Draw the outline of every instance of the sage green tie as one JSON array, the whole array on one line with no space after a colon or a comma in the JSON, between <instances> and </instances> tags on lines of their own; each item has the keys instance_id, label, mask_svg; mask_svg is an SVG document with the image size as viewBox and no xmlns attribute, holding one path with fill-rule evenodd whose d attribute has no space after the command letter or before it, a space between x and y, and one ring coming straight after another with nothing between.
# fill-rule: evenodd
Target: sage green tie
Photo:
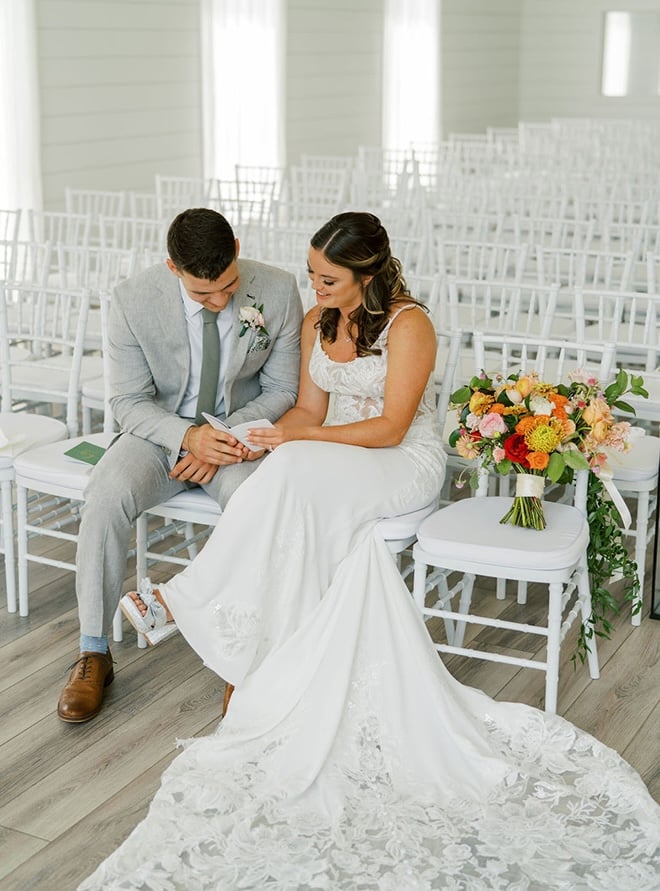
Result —
<instances>
[{"instance_id":1,"label":"sage green tie","mask_svg":"<svg viewBox=\"0 0 660 891\"><path fill-rule=\"evenodd\" d=\"M200 385L196 411L195 424L200 425L206 423L202 415L203 411L215 416L215 410L220 364L220 340L217 323L218 313L203 307L201 311L203 321L202 342L202 361Z\"/></svg>"}]
</instances>

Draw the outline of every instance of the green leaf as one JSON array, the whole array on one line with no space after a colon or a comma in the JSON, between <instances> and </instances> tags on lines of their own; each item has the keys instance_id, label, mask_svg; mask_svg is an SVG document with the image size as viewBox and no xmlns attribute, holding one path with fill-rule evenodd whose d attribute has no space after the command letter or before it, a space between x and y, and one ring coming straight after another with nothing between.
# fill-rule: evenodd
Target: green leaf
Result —
<instances>
[{"instance_id":1,"label":"green leaf","mask_svg":"<svg viewBox=\"0 0 660 891\"><path fill-rule=\"evenodd\" d=\"M448 438L448 442L451 448L455 448L457 442L460 437L461 433L460 427L451 432Z\"/></svg>"},{"instance_id":2,"label":"green leaf","mask_svg":"<svg viewBox=\"0 0 660 891\"><path fill-rule=\"evenodd\" d=\"M546 470L546 474L549 479L555 483L559 481L565 469L565 462L563 454L554 451L550 456L549 464Z\"/></svg>"},{"instance_id":3,"label":"green leaf","mask_svg":"<svg viewBox=\"0 0 660 891\"><path fill-rule=\"evenodd\" d=\"M648 398L648 390L645 389L644 384L643 378L635 375L632 379L630 390L631 394L637 395L643 398Z\"/></svg>"},{"instance_id":4,"label":"green leaf","mask_svg":"<svg viewBox=\"0 0 660 891\"><path fill-rule=\"evenodd\" d=\"M589 464L583 454L577 450L570 449L562 453L565 464L575 470L585 470L589 468Z\"/></svg>"},{"instance_id":5,"label":"green leaf","mask_svg":"<svg viewBox=\"0 0 660 891\"><path fill-rule=\"evenodd\" d=\"M459 389L452 394L450 398L452 403L458 405L462 405L467 402L468 402L472 395L472 391L469 387L465 386Z\"/></svg>"},{"instance_id":6,"label":"green leaf","mask_svg":"<svg viewBox=\"0 0 660 891\"><path fill-rule=\"evenodd\" d=\"M607 402L611 405L625 390L625 386L621 386L617 380L611 384L605 389L604 394Z\"/></svg>"},{"instance_id":7,"label":"green leaf","mask_svg":"<svg viewBox=\"0 0 660 891\"><path fill-rule=\"evenodd\" d=\"M621 400L616 400L612 405L612 407L622 411L628 412L632 414L636 414L635 408L628 403Z\"/></svg>"}]
</instances>

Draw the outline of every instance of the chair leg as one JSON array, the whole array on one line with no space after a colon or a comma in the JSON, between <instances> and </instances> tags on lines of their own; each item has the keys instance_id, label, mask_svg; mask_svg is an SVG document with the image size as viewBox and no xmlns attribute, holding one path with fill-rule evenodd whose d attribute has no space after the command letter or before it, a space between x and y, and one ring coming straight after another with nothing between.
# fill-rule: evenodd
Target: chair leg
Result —
<instances>
[{"instance_id":1,"label":"chair leg","mask_svg":"<svg viewBox=\"0 0 660 891\"><path fill-rule=\"evenodd\" d=\"M459 601L458 612L464 614L468 614L470 609L473 589L476 577L473 573L467 573L463 576L461 592ZM464 641L464 636L467 623L458 621L455 622L452 645L462 648Z\"/></svg>"},{"instance_id":2,"label":"chair leg","mask_svg":"<svg viewBox=\"0 0 660 891\"><path fill-rule=\"evenodd\" d=\"M28 616L28 571L27 548L27 489L22 486L17 486L16 494L17 504L17 549L18 573L19 615Z\"/></svg>"},{"instance_id":3,"label":"chair leg","mask_svg":"<svg viewBox=\"0 0 660 891\"><path fill-rule=\"evenodd\" d=\"M11 480L4 480L1 485L2 509L2 535L5 565L7 609L9 613L15 613L17 609L16 574L16 564L13 515L13 484Z\"/></svg>"},{"instance_id":4,"label":"chair leg","mask_svg":"<svg viewBox=\"0 0 660 891\"><path fill-rule=\"evenodd\" d=\"M139 585L142 579L147 576L147 559L146 555L147 547L147 521L145 515L140 515L136 521L135 533L136 539L136 572L137 584Z\"/></svg>"},{"instance_id":5,"label":"chair leg","mask_svg":"<svg viewBox=\"0 0 660 891\"><path fill-rule=\"evenodd\" d=\"M227 682L225 689L222 711L222 717L225 717L226 713L228 709L230 700L233 694L235 687Z\"/></svg>"},{"instance_id":6,"label":"chair leg","mask_svg":"<svg viewBox=\"0 0 660 891\"><path fill-rule=\"evenodd\" d=\"M136 575L138 587L142 579L146 577L148 572L147 557L147 540L148 530L147 521L145 515L140 515L136 521L135 533L136 541ZM147 642L143 635L139 633L137 635L137 644L138 648L143 649L148 646Z\"/></svg>"},{"instance_id":7,"label":"chair leg","mask_svg":"<svg viewBox=\"0 0 660 891\"><path fill-rule=\"evenodd\" d=\"M185 523L185 534L188 541L194 539L194 530L193 523ZM188 554L191 561L197 556L198 550L196 543L193 541L187 548Z\"/></svg>"},{"instance_id":8,"label":"chair leg","mask_svg":"<svg viewBox=\"0 0 660 891\"><path fill-rule=\"evenodd\" d=\"M578 579L578 593L581 608L582 622L586 625L590 619L592 611L591 596L589 585L588 571L585 564ZM590 676L594 680L600 677L597 649L596 637L595 634L589 642L587 654L587 660Z\"/></svg>"},{"instance_id":9,"label":"chair leg","mask_svg":"<svg viewBox=\"0 0 660 891\"><path fill-rule=\"evenodd\" d=\"M426 564L420 561L414 561L413 580L413 597L420 611L424 610L426 595L426 578L427 568Z\"/></svg>"},{"instance_id":10,"label":"chair leg","mask_svg":"<svg viewBox=\"0 0 660 891\"><path fill-rule=\"evenodd\" d=\"M633 603L633 607L639 605L638 611L632 614L632 624L638 627L641 623L643 610L645 574L649 512L650 492L638 492L635 525L635 558L640 587L638 599Z\"/></svg>"},{"instance_id":11,"label":"chair leg","mask_svg":"<svg viewBox=\"0 0 660 891\"><path fill-rule=\"evenodd\" d=\"M123 640L123 636L122 615L121 611L117 609L114 616L113 621L113 640L116 642L120 642Z\"/></svg>"},{"instance_id":12,"label":"chair leg","mask_svg":"<svg viewBox=\"0 0 660 891\"><path fill-rule=\"evenodd\" d=\"M562 583L551 583L549 588L548 631L546 661L545 711L552 714L556 713L557 705L559 666L559 653L561 641L561 627L562 615L561 604L563 589Z\"/></svg>"}]
</instances>

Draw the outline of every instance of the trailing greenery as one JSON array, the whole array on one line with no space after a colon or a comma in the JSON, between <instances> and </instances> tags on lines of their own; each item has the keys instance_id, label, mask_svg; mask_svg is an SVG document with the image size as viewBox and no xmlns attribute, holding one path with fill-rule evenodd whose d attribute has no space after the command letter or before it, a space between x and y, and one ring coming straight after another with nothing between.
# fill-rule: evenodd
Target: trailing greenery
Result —
<instances>
[{"instance_id":1,"label":"trailing greenery","mask_svg":"<svg viewBox=\"0 0 660 891\"><path fill-rule=\"evenodd\" d=\"M574 664L578 657L583 664L590 648L589 643L594 636L609 639L612 628L610 617L619 614L622 603L634 601L633 614L641 610L641 603L638 599L640 587L637 563L630 557L626 547L618 509L605 493L603 483L595 473L588 475L587 508L590 537L587 553L587 560L591 590L592 614L588 622L581 625L576 652L573 657ZM622 576L623 596L619 599L613 594L610 581L614 575Z\"/></svg>"}]
</instances>

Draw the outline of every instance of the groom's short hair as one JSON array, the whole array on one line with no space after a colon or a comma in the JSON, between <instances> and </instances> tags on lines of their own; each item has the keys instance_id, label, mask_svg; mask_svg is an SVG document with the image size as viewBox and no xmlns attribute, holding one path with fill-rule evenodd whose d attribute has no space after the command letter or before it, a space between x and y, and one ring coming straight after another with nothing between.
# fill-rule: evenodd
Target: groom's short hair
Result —
<instances>
[{"instance_id":1,"label":"groom's short hair","mask_svg":"<svg viewBox=\"0 0 660 891\"><path fill-rule=\"evenodd\" d=\"M179 213L170 225L167 237L167 246L170 259L178 269L186 272L196 278L215 282L236 258L236 239L232 228L226 218L216 211L208 208L192 208Z\"/></svg>"}]
</instances>

